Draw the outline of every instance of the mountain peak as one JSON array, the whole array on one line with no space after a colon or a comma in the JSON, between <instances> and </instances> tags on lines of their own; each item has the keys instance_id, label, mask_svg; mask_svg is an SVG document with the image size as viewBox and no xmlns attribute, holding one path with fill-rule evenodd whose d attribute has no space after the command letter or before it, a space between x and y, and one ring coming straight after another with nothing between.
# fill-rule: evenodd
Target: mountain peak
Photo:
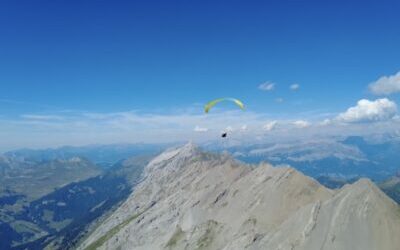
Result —
<instances>
[{"instance_id":1,"label":"mountain peak","mask_svg":"<svg viewBox=\"0 0 400 250\"><path fill-rule=\"evenodd\" d=\"M158 156L156 158L155 157L151 163L157 163L163 161L168 160L179 155L179 156L184 157L189 157L199 152L200 152L200 148L192 142L189 142L184 145L183 146L170 148L166 150Z\"/></svg>"},{"instance_id":2,"label":"mountain peak","mask_svg":"<svg viewBox=\"0 0 400 250\"><path fill-rule=\"evenodd\" d=\"M185 152L186 154L189 153L194 153L200 151L200 149L196 144L191 141L190 141L178 149L182 152Z\"/></svg>"},{"instance_id":3,"label":"mountain peak","mask_svg":"<svg viewBox=\"0 0 400 250\"><path fill-rule=\"evenodd\" d=\"M380 210L386 209L389 207L393 208L394 211L398 206L394 201L387 196L385 194L377 185L370 180L366 178L361 178L361 179L352 184L346 185L341 189L337 192L337 197L342 197L344 200L346 196L349 200L348 203L354 207L359 207L359 209L365 209L372 205L376 207L380 207Z\"/></svg>"},{"instance_id":4,"label":"mountain peak","mask_svg":"<svg viewBox=\"0 0 400 250\"><path fill-rule=\"evenodd\" d=\"M343 193L351 193L356 195L360 197L363 197L363 195L367 195L368 196L373 193L374 194L378 194L379 196L381 192L382 193L378 187L370 180L366 178L362 178L351 184L346 184L343 188L339 190L338 194Z\"/></svg>"},{"instance_id":5,"label":"mountain peak","mask_svg":"<svg viewBox=\"0 0 400 250\"><path fill-rule=\"evenodd\" d=\"M363 188L369 188L375 186L375 185L370 179L366 178L360 178L360 179L353 183L352 185L354 188L354 186L358 187L356 186Z\"/></svg>"},{"instance_id":6,"label":"mountain peak","mask_svg":"<svg viewBox=\"0 0 400 250\"><path fill-rule=\"evenodd\" d=\"M262 164L256 167L229 160L222 155L215 157L201 151L192 142L183 146L167 150L146 166L147 175L123 205L118 209L96 230L83 243L80 249L95 245L110 249L171 249L194 249L200 246L209 249L325 249L350 249L356 241L362 249L397 249L400 242L397 236L400 232L400 219L397 206L381 192L368 179L362 179L352 185L348 185L337 191L327 189L312 179L288 167L273 167L268 164ZM370 235L378 235L376 239ZM107 240L103 240L107 234Z\"/></svg>"},{"instance_id":7,"label":"mountain peak","mask_svg":"<svg viewBox=\"0 0 400 250\"><path fill-rule=\"evenodd\" d=\"M145 176L150 175L148 174L157 170L167 167L170 169L183 167L182 166L185 160L194 158L201 153L201 149L192 142L189 142L183 146L171 148L166 150L149 162L145 169ZM171 164L171 161L176 162Z\"/></svg>"}]
</instances>

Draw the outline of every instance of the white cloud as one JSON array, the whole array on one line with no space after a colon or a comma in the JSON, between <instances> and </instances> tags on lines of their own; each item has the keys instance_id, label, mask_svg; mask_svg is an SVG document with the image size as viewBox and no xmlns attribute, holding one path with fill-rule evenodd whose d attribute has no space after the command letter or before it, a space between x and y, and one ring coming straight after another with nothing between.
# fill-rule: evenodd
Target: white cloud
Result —
<instances>
[{"instance_id":1,"label":"white cloud","mask_svg":"<svg viewBox=\"0 0 400 250\"><path fill-rule=\"evenodd\" d=\"M290 90L295 91L299 89L300 87L300 85L298 84L294 84L290 85Z\"/></svg>"},{"instance_id":2,"label":"white cloud","mask_svg":"<svg viewBox=\"0 0 400 250\"><path fill-rule=\"evenodd\" d=\"M75 145L144 142L149 143L172 142L188 140L192 140L198 143L219 138L215 133L219 131L229 132L235 128L235 133L231 133L239 140L254 141L258 138L267 138L267 140L278 140L294 138L313 137L332 135L352 135L356 134L398 130L400 120L395 120L395 116L387 121L376 123L344 123L344 119L349 120L348 115L341 114L340 122L336 113L321 116L316 113L298 113L295 118L284 114L258 113L249 110L245 112L238 110L222 112L213 112L207 115L203 114L202 108L198 107L195 111L160 113L147 113L136 111L127 111L108 113L90 113L82 111L78 111L63 113L57 112L48 114L44 117L35 115L23 115L11 117L6 116L0 117L0 149L6 149L22 147L49 147L67 145ZM311 125L313 129L304 129L299 134L299 127L306 127ZM326 123L322 119L329 119ZM328 126L320 126L324 124Z\"/></svg>"},{"instance_id":3,"label":"white cloud","mask_svg":"<svg viewBox=\"0 0 400 250\"><path fill-rule=\"evenodd\" d=\"M208 130L208 128L201 127L196 125L194 129L195 132L207 132Z\"/></svg>"},{"instance_id":4,"label":"white cloud","mask_svg":"<svg viewBox=\"0 0 400 250\"><path fill-rule=\"evenodd\" d=\"M321 122L320 123L321 126L326 126L332 124L332 120L330 119L325 119Z\"/></svg>"},{"instance_id":5,"label":"white cloud","mask_svg":"<svg viewBox=\"0 0 400 250\"><path fill-rule=\"evenodd\" d=\"M195 112L191 111L163 113L147 113L136 111L127 111L107 113L90 113L82 111L48 114L60 119L49 119L50 117L23 116L11 117L6 116L0 118L0 137L4 139L0 141L0 148L37 147L49 147L67 145L74 145L145 142L150 143L174 142L187 140L204 141L216 138L214 133L193 132L197 125L199 130L207 129L214 131L223 130L229 125L241 127L245 122L255 127L265 121L264 114L247 111L234 110L221 113L216 111L205 116L200 106ZM31 118L44 118L39 120ZM257 131L251 131L252 135Z\"/></svg>"},{"instance_id":6,"label":"white cloud","mask_svg":"<svg viewBox=\"0 0 400 250\"><path fill-rule=\"evenodd\" d=\"M395 93L400 92L400 70L397 74L389 76L384 76L380 77L377 81L374 82L369 85L369 88L371 92L377 95L387 95Z\"/></svg>"},{"instance_id":7,"label":"white cloud","mask_svg":"<svg viewBox=\"0 0 400 250\"><path fill-rule=\"evenodd\" d=\"M294 125L298 128L305 128L310 126L311 125L310 122L303 120L296 120L298 121L294 121L293 124Z\"/></svg>"},{"instance_id":8,"label":"white cloud","mask_svg":"<svg viewBox=\"0 0 400 250\"><path fill-rule=\"evenodd\" d=\"M284 101L284 99L282 98L277 98L274 100L278 103L283 103Z\"/></svg>"},{"instance_id":9,"label":"white cloud","mask_svg":"<svg viewBox=\"0 0 400 250\"><path fill-rule=\"evenodd\" d=\"M397 111L397 107L396 103L386 98L381 98L383 99L378 99L374 101L366 100L368 99L363 99L358 101L356 106L349 108L346 112L342 113L337 116L336 120L343 122L352 123L374 121L379 121L388 120L392 118L396 115Z\"/></svg>"},{"instance_id":10,"label":"white cloud","mask_svg":"<svg viewBox=\"0 0 400 250\"><path fill-rule=\"evenodd\" d=\"M271 131L275 128L278 123L277 121L272 121L267 123L263 126L263 129L266 131Z\"/></svg>"},{"instance_id":11,"label":"white cloud","mask_svg":"<svg viewBox=\"0 0 400 250\"><path fill-rule=\"evenodd\" d=\"M265 82L261 84L260 84L258 88L263 91L272 91L274 89L275 85L275 83L267 81L268 82Z\"/></svg>"},{"instance_id":12,"label":"white cloud","mask_svg":"<svg viewBox=\"0 0 400 250\"><path fill-rule=\"evenodd\" d=\"M28 120L43 120L41 121L48 120L63 120L64 118L65 117L54 115L45 115L27 114L23 114L25 115L21 115L21 118Z\"/></svg>"},{"instance_id":13,"label":"white cloud","mask_svg":"<svg viewBox=\"0 0 400 250\"><path fill-rule=\"evenodd\" d=\"M225 128L225 132L233 132L234 130L232 126L229 126Z\"/></svg>"},{"instance_id":14,"label":"white cloud","mask_svg":"<svg viewBox=\"0 0 400 250\"><path fill-rule=\"evenodd\" d=\"M394 121L400 121L400 115L395 115L393 118Z\"/></svg>"}]
</instances>

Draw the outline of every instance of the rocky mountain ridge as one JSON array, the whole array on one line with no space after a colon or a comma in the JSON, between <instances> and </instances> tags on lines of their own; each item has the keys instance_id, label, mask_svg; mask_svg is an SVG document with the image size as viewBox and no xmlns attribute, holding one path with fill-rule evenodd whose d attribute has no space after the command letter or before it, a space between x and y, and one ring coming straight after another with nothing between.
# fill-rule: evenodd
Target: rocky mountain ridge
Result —
<instances>
[{"instance_id":1,"label":"rocky mountain ridge","mask_svg":"<svg viewBox=\"0 0 400 250\"><path fill-rule=\"evenodd\" d=\"M168 150L152 160L145 169L142 181L126 201L108 218L82 242L79 249L312 249L397 249L400 244L400 210L397 204L390 199L369 180L362 179L351 185L347 185L338 190L327 189L314 180L287 166L274 167L264 163L257 166L248 165L235 161L228 155L218 155L204 152L190 143L180 148Z\"/></svg>"}]
</instances>

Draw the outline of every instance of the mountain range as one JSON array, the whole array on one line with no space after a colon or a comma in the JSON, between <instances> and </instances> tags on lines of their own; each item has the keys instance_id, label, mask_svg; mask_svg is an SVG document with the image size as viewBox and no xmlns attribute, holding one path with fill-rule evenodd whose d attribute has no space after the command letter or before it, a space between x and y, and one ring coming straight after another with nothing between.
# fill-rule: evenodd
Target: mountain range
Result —
<instances>
[{"instance_id":1,"label":"mountain range","mask_svg":"<svg viewBox=\"0 0 400 250\"><path fill-rule=\"evenodd\" d=\"M137 143L135 144L121 144L99 145L75 146L65 146L56 148L38 149L20 149L7 152L3 155L10 157L27 159L35 161L68 159L74 157L81 157L89 160L98 166L105 168L111 167L120 160L129 158L134 156L155 154L154 153L159 153L167 147L173 144L151 144Z\"/></svg>"},{"instance_id":2,"label":"mountain range","mask_svg":"<svg viewBox=\"0 0 400 250\"><path fill-rule=\"evenodd\" d=\"M257 163L265 161L275 165L288 164L307 175L317 179L340 179L351 182L352 180L362 178L368 178L376 182L381 182L393 176L400 168L399 154L400 150L400 141L398 137L392 137L366 138L358 136L351 136L349 137L330 137L299 140L292 140L275 142L266 140L259 142L241 142L232 140L226 143L211 142L203 145L207 150L216 151L226 150L238 159L246 162Z\"/></svg>"},{"instance_id":3,"label":"mountain range","mask_svg":"<svg viewBox=\"0 0 400 250\"><path fill-rule=\"evenodd\" d=\"M102 222L83 240L77 249L309 249L379 249L396 250L400 244L400 207L389 198L373 183L367 179L362 179L335 190L328 189L309 177L288 166L275 167L265 163L258 165L249 165L233 159L227 154L216 154L204 152L191 143L180 148L170 149L153 159L144 169L143 179L127 199L106 219Z\"/></svg>"},{"instance_id":4,"label":"mountain range","mask_svg":"<svg viewBox=\"0 0 400 250\"><path fill-rule=\"evenodd\" d=\"M182 232L188 233L187 220L216 222L220 223L219 218L209 214L215 212L223 217L231 213L232 217L246 215L249 220L254 217L256 221L263 221L263 225L274 225L274 230L278 230L289 217L295 217L295 210L305 210L311 204L318 204L324 212L329 201L337 207L335 200L342 195L352 197L354 190L368 193L371 197L366 198L385 205L381 208L394 207L389 214L397 208L380 190L384 191L393 200L400 202L400 173L396 173L399 143L394 139L377 141L358 137L347 137L273 143L215 143L202 144L200 148L190 143L182 147L169 149L156 157L167 145L150 145L134 144L73 147L39 150L26 149L7 152L0 157L0 249L93 249L106 244L115 236L120 240L119 232L135 221L141 226L140 219L142 215L153 218L155 222L151 224L163 232L177 230L177 243L175 248L175 237L169 238L168 248L196 249L195 243L179 243ZM172 216L168 221L180 226L173 229L162 227L166 222L157 222L161 212L167 216L171 207L179 213ZM294 175L297 181L276 185L267 180L261 183L246 178L258 179L259 171L269 179L290 179ZM237 207L238 199L253 204L269 200L283 204L263 204L254 211L250 208ZM272 237L270 229L259 225L260 229L251 229L264 237ZM260 215L270 208L270 217L279 216L279 222L272 222ZM138 245L138 249L167 248L161 242L158 246ZM220 229L224 238L238 237L239 233L226 232ZM297 208L279 215L279 206ZM250 249L264 249L264 243L248 245ZM194 230L209 230L197 221ZM223 227L234 227L239 231L238 225L231 225L227 218ZM225 246L225 249L241 249L243 245ZM168 199L168 205L164 204L162 208L158 207L162 199ZM223 249L213 243L205 249ZM123 206L129 214L119 214ZM275 245L265 245L274 249L280 249ZM290 189L280 190L282 184ZM194 209L186 207L191 201ZM352 207L361 206L358 200ZM137 232L141 239L148 237ZM152 213L155 208L164 210ZM276 195L286 199L284 203ZM270 189L277 192L269 195ZM254 200L246 197L259 197ZM237 197L240 192L245 196ZM373 179L374 183L365 178Z\"/></svg>"}]
</instances>

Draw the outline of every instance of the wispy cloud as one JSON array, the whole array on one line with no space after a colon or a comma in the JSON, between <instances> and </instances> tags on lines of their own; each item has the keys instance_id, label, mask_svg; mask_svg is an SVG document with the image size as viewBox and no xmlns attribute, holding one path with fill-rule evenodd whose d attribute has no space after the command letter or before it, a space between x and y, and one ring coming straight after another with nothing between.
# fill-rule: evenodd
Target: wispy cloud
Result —
<instances>
[{"instance_id":1,"label":"wispy cloud","mask_svg":"<svg viewBox=\"0 0 400 250\"><path fill-rule=\"evenodd\" d=\"M208 130L208 128L201 127L197 125L196 125L194 129L195 132L207 132Z\"/></svg>"},{"instance_id":2,"label":"wispy cloud","mask_svg":"<svg viewBox=\"0 0 400 250\"><path fill-rule=\"evenodd\" d=\"M327 126L331 124L332 124L332 120L330 119L325 119L318 124L322 126Z\"/></svg>"},{"instance_id":3,"label":"wispy cloud","mask_svg":"<svg viewBox=\"0 0 400 250\"><path fill-rule=\"evenodd\" d=\"M275 86L275 83L268 81L266 82L265 82L259 85L258 88L263 91L270 91L274 90Z\"/></svg>"},{"instance_id":4,"label":"wispy cloud","mask_svg":"<svg viewBox=\"0 0 400 250\"><path fill-rule=\"evenodd\" d=\"M222 131L227 132L233 132L234 130L235 129L231 126L228 126Z\"/></svg>"},{"instance_id":5,"label":"wispy cloud","mask_svg":"<svg viewBox=\"0 0 400 250\"><path fill-rule=\"evenodd\" d=\"M33 107L46 109L57 110L62 110L62 108L60 107L56 107L56 106L39 103L26 101L15 100L3 98L0 98L0 103L2 103L14 106L21 106L28 107L26 106Z\"/></svg>"},{"instance_id":6,"label":"wispy cloud","mask_svg":"<svg viewBox=\"0 0 400 250\"><path fill-rule=\"evenodd\" d=\"M278 123L277 121L269 121L271 122L266 122L268 123L264 124L263 129L266 131L270 131L274 129Z\"/></svg>"},{"instance_id":7,"label":"wispy cloud","mask_svg":"<svg viewBox=\"0 0 400 250\"><path fill-rule=\"evenodd\" d=\"M219 138L220 132L229 130L232 138L238 137L242 140L253 141L268 135L268 141L272 138L295 138L301 136L314 136L331 134L342 135L349 133L360 132L365 133L378 131L398 130L400 119L383 119L396 116L392 101L388 100L379 101L369 101L366 105L362 102L339 115L335 114L299 113L297 117L273 117L269 114L249 111L217 111L205 115L202 110L194 112L154 113L147 113L132 111L106 113L84 112L72 112L48 114L25 114L15 117L0 117L0 148L33 147L43 147L67 145L79 145L97 143L146 142L169 142L191 140L200 142ZM356 123L354 118L349 117L356 117L370 120L370 123ZM313 127L300 133L298 128ZM342 126L343 121L350 125ZM271 131L274 133L265 133Z\"/></svg>"},{"instance_id":8,"label":"wispy cloud","mask_svg":"<svg viewBox=\"0 0 400 250\"><path fill-rule=\"evenodd\" d=\"M298 128L306 128L312 125L311 124L311 123L307 121L303 120L296 120L298 121L294 121L293 124L294 125Z\"/></svg>"},{"instance_id":9,"label":"wispy cloud","mask_svg":"<svg viewBox=\"0 0 400 250\"><path fill-rule=\"evenodd\" d=\"M295 84L290 85L290 90L295 91L297 91L300 87L300 85L295 83Z\"/></svg>"},{"instance_id":10,"label":"wispy cloud","mask_svg":"<svg viewBox=\"0 0 400 250\"><path fill-rule=\"evenodd\" d=\"M64 118L63 116L55 115L46 115L28 114L25 114L21 115L21 118L29 120L63 120Z\"/></svg>"}]
</instances>

